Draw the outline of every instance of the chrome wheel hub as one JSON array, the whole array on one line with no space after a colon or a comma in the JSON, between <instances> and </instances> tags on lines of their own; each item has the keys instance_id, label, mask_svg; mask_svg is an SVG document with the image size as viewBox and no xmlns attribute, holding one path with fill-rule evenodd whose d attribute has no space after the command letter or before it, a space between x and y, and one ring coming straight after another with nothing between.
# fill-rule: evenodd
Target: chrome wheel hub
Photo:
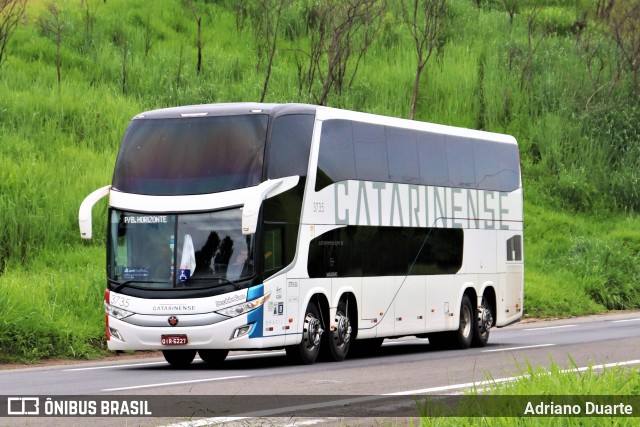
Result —
<instances>
[{"instance_id":1,"label":"chrome wheel hub","mask_svg":"<svg viewBox=\"0 0 640 427\"><path fill-rule=\"evenodd\" d=\"M485 307L479 307L479 314L478 318L480 331L483 333L489 331L493 323L493 318L490 310Z\"/></svg>"},{"instance_id":2,"label":"chrome wheel hub","mask_svg":"<svg viewBox=\"0 0 640 427\"><path fill-rule=\"evenodd\" d=\"M341 345L345 344L349 342L352 331L352 329L349 318L341 313L337 313L336 320L337 325L334 332L334 339L336 340L336 344Z\"/></svg>"},{"instance_id":3,"label":"chrome wheel hub","mask_svg":"<svg viewBox=\"0 0 640 427\"><path fill-rule=\"evenodd\" d=\"M317 346L320 344L321 338L322 333L324 332L322 328L319 320L310 314L308 314L305 320L307 327L306 333L306 337L305 337L311 346Z\"/></svg>"}]
</instances>

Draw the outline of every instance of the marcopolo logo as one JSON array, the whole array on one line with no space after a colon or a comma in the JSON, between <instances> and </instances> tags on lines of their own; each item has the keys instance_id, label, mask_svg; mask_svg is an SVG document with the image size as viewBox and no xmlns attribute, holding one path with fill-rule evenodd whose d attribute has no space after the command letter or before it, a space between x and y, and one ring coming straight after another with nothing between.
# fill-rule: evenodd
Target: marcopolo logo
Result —
<instances>
[{"instance_id":1,"label":"marcopolo logo","mask_svg":"<svg viewBox=\"0 0 640 427\"><path fill-rule=\"evenodd\" d=\"M234 295L232 296L227 297L220 301L216 301L216 307L220 307L229 304L236 302L244 302L246 298L242 295Z\"/></svg>"}]
</instances>

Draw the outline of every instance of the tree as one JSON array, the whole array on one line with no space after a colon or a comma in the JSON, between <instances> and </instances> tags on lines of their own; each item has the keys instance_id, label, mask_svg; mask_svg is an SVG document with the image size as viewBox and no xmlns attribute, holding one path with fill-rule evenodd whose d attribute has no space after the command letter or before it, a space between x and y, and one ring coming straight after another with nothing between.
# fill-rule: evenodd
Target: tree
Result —
<instances>
[{"instance_id":1,"label":"tree","mask_svg":"<svg viewBox=\"0 0 640 427\"><path fill-rule=\"evenodd\" d=\"M623 62L630 69L633 74L632 90L634 94L638 94L640 74L640 0L628 0L630 1L617 2L614 6L612 1L610 2L613 9L609 15L612 32L622 58Z\"/></svg>"},{"instance_id":2,"label":"tree","mask_svg":"<svg viewBox=\"0 0 640 427\"><path fill-rule=\"evenodd\" d=\"M153 37L151 23L151 1L147 5L147 13L146 18L144 24L144 55L146 59L153 43Z\"/></svg>"},{"instance_id":3,"label":"tree","mask_svg":"<svg viewBox=\"0 0 640 427\"><path fill-rule=\"evenodd\" d=\"M256 9L252 20L258 55L256 63L256 70L260 69L263 55L267 54L267 65L263 87L260 99L260 103L264 101L267 92L276 51L280 25L282 14L289 5L291 4L292 0L256 0Z\"/></svg>"},{"instance_id":4,"label":"tree","mask_svg":"<svg viewBox=\"0 0 640 427\"><path fill-rule=\"evenodd\" d=\"M196 8L194 2L191 0L188 1L188 6L193 15L197 25L197 74L199 75L201 71L202 63L202 52L201 29L201 20L202 16L201 15Z\"/></svg>"},{"instance_id":5,"label":"tree","mask_svg":"<svg viewBox=\"0 0 640 427\"><path fill-rule=\"evenodd\" d=\"M126 90L127 72L126 63L128 55L130 50L129 43L127 42L123 44L122 51L122 77L121 81L122 95L126 95Z\"/></svg>"},{"instance_id":6,"label":"tree","mask_svg":"<svg viewBox=\"0 0 640 427\"><path fill-rule=\"evenodd\" d=\"M520 87L523 88L528 85L530 89L533 79L533 63L535 54L544 39L551 33L551 29L542 29L541 37L535 40L535 35L537 31L539 31L541 26L539 20L541 7L539 3L536 3L525 12L525 16L527 21L527 57L520 76Z\"/></svg>"},{"instance_id":7,"label":"tree","mask_svg":"<svg viewBox=\"0 0 640 427\"><path fill-rule=\"evenodd\" d=\"M0 0L0 68L6 59L6 50L9 41L18 24L21 17L25 10L26 0Z\"/></svg>"},{"instance_id":8,"label":"tree","mask_svg":"<svg viewBox=\"0 0 640 427\"><path fill-rule=\"evenodd\" d=\"M513 21L515 16L518 11L519 5L519 1L521 0L501 0L505 10L508 14L509 15L509 19L510 29L511 29L513 25Z\"/></svg>"},{"instance_id":9,"label":"tree","mask_svg":"<svg viewBox=\"0 0 640 427\"><path fill-rule=\"evenodd\" d=\"M306 54L308 61L307 72L303 72L300 60L298 58L298 71L300 87L306 86L318 105L325 105L331 92L341 93L345 86L351 87L357 73L359 65L369 48L380 25L382 16L385 10L385 2L381 0L320 0L315 2L308 12L307 23L310 41L309 50ZM319 82L319 93L313 93L316 87L315 82Z\"/></svg>"},{"instance_id":10,"label":"tree","mask_svg":"<svg viewBox=\"0 0 640 427\"><path fill-rule=\"evenodd\" d=\"M86 36L88 39L91 37L93 30L93 26L95 22L95 18L97 10L100 5L100 0L96 0L92 8L90 0L83 0L81 3L81 7L84 6L85 10L85 16L84 18L85 22L85 26Z\"/></svg>"},{"instance_id":11,"label":"tree","mask_svg":"<svg viewBox=\"0 0 640 427\"><path fill-rule=\"evenodd\" d=\"M414 119L419 90L421 75L434 51L434 49L441 48L444 41L444 28L446 17L446 0L401 0L402 12L403 18L412 36L414 42L417 60L417 64L411 101L409 118Z\"/></svg>"},{"instance_id":12,"label":"tree","mask_svg":"<svg viewBox=\"0 0 640 427\"><path fill-rule=\"evenodd\" d=\"M63 25L59 11L54 2L51 2L48 8L49 12L49 16L39 20L39 25L45 35L53 40L56 46L56 66L58 87L60 87L61 81L61 67L60 52L61 46Z\"/></svg>"},{"instance_id":13,"label":"tree","mask_svg":"<svg viewBox=\"0 0 640 427\"><path fill-rule=\"evenodd\" d=\"M612 10L615 4L615 0L597 0L596 5L596 17L603 21L608 21Z\"/></svg>"}]
</instances>

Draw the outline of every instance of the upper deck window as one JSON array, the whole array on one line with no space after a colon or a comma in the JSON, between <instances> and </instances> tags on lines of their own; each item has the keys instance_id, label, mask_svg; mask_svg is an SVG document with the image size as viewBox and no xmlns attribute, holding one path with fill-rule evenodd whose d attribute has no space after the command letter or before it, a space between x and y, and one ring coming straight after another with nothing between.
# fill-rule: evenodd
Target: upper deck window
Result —
<instances>
[{"instance_id":1,"label":"upper deck window","mask_svg":"<svg viewBox=\"0 0 640 427\"><path fill-rule=\"evenodd\" d=\"M297 175L305 178L307 174L314 121L314 115L293 114L277 117L273 123L268 151L267 178L272 179Z\"/></svg>"},{"instance_id":2,"label":"upper deck window","mask_svg":"<svg viewBox=\"0 0 640 427\"><path fill-rule=\"evenodd\" d=\"M319 191L333 183L349 180L388 182L508 192L516 190L520 184L518 145L470 137L467 137L338 119L330 119L322 124L315 191Z\"/></svg>"},{"instance_id":3,"label":"upper deck window","mask_svg":"<svg viewBox=\"0 0 640 427\"><path fill-rule=\"evenodd\" d=\"M151 195L184 195L214 193L257 185L261 183L268 115L237 115L233 116L199 117L155 119L140 119L132 121L124 137L114 171L113 188L124 192Z\"/></svg>"}]
</instances>

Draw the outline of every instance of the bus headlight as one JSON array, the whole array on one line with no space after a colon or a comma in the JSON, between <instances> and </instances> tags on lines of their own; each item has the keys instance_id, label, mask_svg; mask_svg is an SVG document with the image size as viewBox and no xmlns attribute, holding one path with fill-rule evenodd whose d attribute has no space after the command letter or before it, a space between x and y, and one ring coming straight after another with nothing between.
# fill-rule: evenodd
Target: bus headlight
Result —
<instances>
[{"instance_id":1,"label":"bus headlight","mask_svg":"<svg viewBox=\"0 0 640 427\"><path fill-rule=\"evenodd\" d=\"M111 316L119 320L133 315L134 313L129 311L122 308L116 307L104 302L104 305L106 313Z\"/></svg>"},{"instance_id":2,"label":"bus headlight","mask_svg":"<svg viewBox=\"0 0 640 427\"><path fill-rule=\"evenodd\" d=\"M256 299L239 304L216 311L216 313L224 315L230 317L235 317L256 309L264 304L270 297L270 293L268 293Z\"/></svg>"}]
</instances>

